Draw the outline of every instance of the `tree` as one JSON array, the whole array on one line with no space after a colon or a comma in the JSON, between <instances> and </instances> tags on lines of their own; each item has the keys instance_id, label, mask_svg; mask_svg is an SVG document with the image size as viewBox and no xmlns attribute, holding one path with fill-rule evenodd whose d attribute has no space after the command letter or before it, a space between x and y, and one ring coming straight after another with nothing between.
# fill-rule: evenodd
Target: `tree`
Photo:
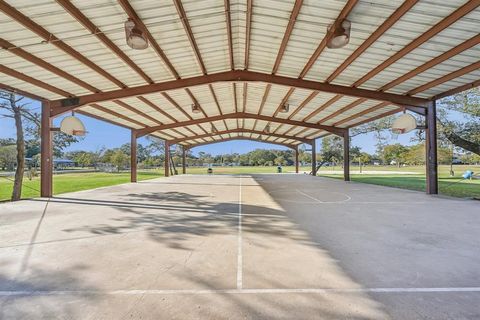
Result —
<instances>
[{"instance_id":1,"label":"tree","mask_svg":"<svg viewBox=\"0 0 480 320\"><path fill-rule=\"evenodd\" d=\"M480 155L480 88L476 88L442 99L439 103L439 110L438 114L440 127L440 133L453 144L473 153ZM452 119L457 118L457 120Z\"/></svg>"},{"instance_id":2,"label":"tree","mask_svg":"<svg viewBox=\"0 0 480 320\"><path fill-rule=\"evenodd\" d=\"M390 145L387 145L383 148L382 157L385 161L387 164L391 164L393 161L399 168L401 164L405 162L405 154L407 153L408 149L408 148L398 143Z\"/></svg>"},{"instance_id":3,"label":"tree","mask_svg":"<svg viewBox=\"0 0 480 320\"><path fill-rule=\"evenodd\" d=\"M16 162L17 150L15 145L8 145L4 146L0 146L0 167L4 170L13 171L15 167Z\"/></svg>"},{"instance_id":4,"label":"tree","mask_svg":"<svg viewBox=\"0 0 480 320\"><path fill-rule=\"evenodd\" d=\"M129 157L120 149L117 149L111 156L109 162L114 165L117 169L118 173L122 169L127 165L129 161Z\"/></svg>"},{"instance_id":5,"label":"tree","mask_svg":"<svg viewBox=\"0 0 480 320\"><path fill-rule=\"evenodd\" d=\"M335 162L342 161L343 157L343 139L338 136L331 135L326 137L322 138L322 147L320 155L321 162L320 167L325 164L331 162Z\"/></svg>"},{"instance_id":6,"label":"tree","mask_svg":"<svg viewBox=\"0 0 480 320\"><path fill-rule=\"evenodd\" d=\"M13 92L0 91L0 108L7 113L2 115L5 117L14 119L16 130L16 162L17 166L15 171L14 184L11 199L13 201L20 200L21 196L23 179L25 167L25 145L23 119L25 118L30 119L34 119L32 112L28 108L28 103L22 103L23 97L17 97Z\"/></svg>"}]
</instances>

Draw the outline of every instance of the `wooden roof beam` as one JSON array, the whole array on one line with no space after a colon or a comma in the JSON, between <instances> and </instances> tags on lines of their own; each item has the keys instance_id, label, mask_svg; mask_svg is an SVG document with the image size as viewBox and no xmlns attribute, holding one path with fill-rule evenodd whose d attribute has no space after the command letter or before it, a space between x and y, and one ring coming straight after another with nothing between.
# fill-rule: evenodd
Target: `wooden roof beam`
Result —
<instances>
[{"instance_id":1,"label":"wooden roof beam","mask_svg":"<svg viewBox=\"0 0 480 320\"><path fill-rule=\"evenodd\" d=\"M81 96L73 100L64 100L66 99L52 101L51 106L52 115L57 115L74 109L82 105L97 102L124 98L132 96L137 96L150 93L159 92L218 82L232 82L236 81L255 82L261 82L318 91L383 101L387 101L401 105L408 105L420 107L425 107L430 100L411 96L389 93L351 87L343 86L281 76L241 70L236 70L194 77L141 86Z\"/></svg>"},{"instance_id":2,"label":"wooden roof beam","mask_svg":"<svg viewBox=\"0 0 480 320\"><path fill-rule=\"evenodd\" d=\"M344 7L335 21L331 26L317 48L307 62L300 74L299 78L305 77L317 60L325 48L328 42L332 36L334 31L343 20L348 17L348 16L358 1L359 0L348 0Z\"/></svg>"},{"instance_id":3,"label":"wooden roof beam","mask_svg":"<svg viewBox=\"0 0 480 320\"><path fill-rule=\"evenodd\" d=\"M4 39L0 38L0 47L6 50L11 53L16 55L42 68L59 76L88 90L92 92L100 92L101 90L79 79L57 67L43 60L16 46Z\"/></svg>"},{"instance_id":4,"label":"wooden roof beam","mask_svg":"<svg viewBox=\"0 0 480 320\"><path fill-rule=\"evenodd\" d=\"M188 38L195 55L198 63L203 74L206 75L207 71L202 58L201 55L200 51L196 42L190 25L188 21L188 18L182 4L181 0L174 0L174 3L177 10L177 12L183 25Z\"/></svg>"},{"instance_id":5,"label":"wooden roof beam","mask_svg":"<svg viewBox=\"0 0 480 320\"><path fill-rule=\"evenodd\" d=\"M249 137L241 136L236 136L238 137L222 138L221 138L217 140L209 141L201 143L188 144L185 146L189 149L197 147L204 145L206 145L223 142L235 140L247 140L254 141L271 144L283 146L294 150L296 149L297 145L290 144L278 143L261 139ZM210 138L214 139L215 135Z\"/></svg>"},{"instance_id":6,"label":"wooden roof beam","mask_svg":"<svg viewBox=\"0 0 480 320\"><path fill-rule=\"evenodd\" d=\"M476 45L480 44L480 34L471 38L449 50L440 55L433 59L428 61L420 66L414 69L402 76L390 82L383 86L378 90L385 91L390 89L396 86L401 83L406 81L423 72L437 65L470 48Z\"/></svg>"},{"instance_id":7,"label":"wooden roof beam","mask_svg":"<svg viewBox=\"0 0 480 320\"><path fill-rule=\"evenodd\" d=\"M63 90L44 82L17 71L10 68L1 64L0 65L0 73L3 73L31 84L38 87L57 94L61 96L69 97L73 97L73 94Z\"/></svg>"},{"instance_id":8,"label":"wooden roof beam","mask_svg":"<svg viewBox=\"0 0 480 320\"><path fill-rule=\"evenodd\" d=\"M93 23L77 8L74 5L70 0L56 0L63 8L81 24L89 31L94 35L106 46L126 64L139 75L148 83L154 83L154 81L137 65L116 45Z\"/></svg>"},{"instance_id":9,"label":"wooden roof beam","mask_svg":"<svg viewBox=\"0 0 480 320\"><path fill-rule=\"evenodd\" d=\"M312 123L297 121L281 118L276 118L268 116L254 114L250 113L236 112L222 115L205 118L197 119L175 123L156 126L145 128L138 131L138 135L141 136L155 131L168 129L180 127L184 127L192 125L196 125L204 123L208 123L225 119L255 119L265 121L269 121L275 123L281 123L301 127L311 128L315 129L328 131L335 134L343 134L344 129Z\"/></svg>"},{"instance_id":10,"label":"wooden roof beam","mask_svg":"<svg viewBox=\"0 0 480 320\"><path fill-rule=\"evenodd\" d=\"M0 0L0 10L25 27L36 34L45 41L53 45L96 72L121 88L125 88L127 86L100 67L71 47L41 26L36 23L8 4L4 0Z\"/></svg>"},{"instance_id":11,"label":"wooden roof beam","mask_svg":"<svg viewBox=\"0 0 480 320\"><path fill-rule=\"evenodd\" d=\"M342 72L356 59L364 52L389 29L406 13L419 1L417 0L407 0L396 10L364 41L340 66L327 78L326 82L330 83Z\"/></svg>"},{"instance_id":12,"label":"wooden roof beam","mask_svg":"<svg viewBox=\"0 0 480 320\"><path fill-rule=\"evenodd\" d=\"M170 61L148 29L135 11L130 4L128 0L117 0L125 12L135 23L138 26L144 31L150 44L159 57L160 57L167 67L167 68L176 79L180 79L180 76Z\"/></svg>"},{"instance_id":13,"label":"wooden roof beam","mask_svg":"<svg viewBox=\"0 0 480 320\"><path fill-rule=\"evenodd\" d=\"M408 94L410 95L414 95L418 93L422 92L448 81L453 80L476 70L480 68L480 61L476 61L478 62L473 63L455 71L427 83L409 91Z\"/></svg>"},{"instance_id":14,"label":"wooden roof beam","mask_svg":"<svg viewBox=\"0 0 480 320\"><path fill-rule=\"evenodd\" d=\"M244 70L248 70L249 66L249 56L251 40L251 28L252 22L253 4L253 0L247 0L246 24L246 36L245 45Z\"/></svg>"},{"instance_id":15,"label":"wooden roof beam","mask_svg":"<svg viewBox=\"0 0 480 320\"><path fill-rule=\"evenodd\" d=\"M352 87L357 87L361 85L409 53L460 19L473 10L480 6L480 1L476 0L471 0L466 3L455 11L408 44L399 51L370 71L354 83Z\"/></svg>"},{"instance_id":16,"label":"wooden roof beam","mask_svg":"<svg viewBox=\"0 0 480 320\"><path fill-rule=\"evenodd\" d=\"M220 135L234 133L246 133L257 134L262 135L287 139L299 141L305 143L310 143L310 140L301 137L293 136L278 134L265 133L261 131L248 129L237 128L237 129L228 130L220 131L214 133L210 133L202 135L192 136L194 137L188 137L177 139L169 142L174 143L178 143L189 140L207 137L211 137L213 135Z\"/></svg>"},{"instance_id":17,"label":"wooden roof beam","mask_svg":"<svg viewBox=\"0 0 480 320\"><path fill-rule=\"evenodd\" d=\"M230 0L224 0L225 13L227 32L227 37L228 41L229 53L230 66L231 70L235 70L234 57L233 47L232 32L231 16L230 5Z\"/></svg>"},{"instance_id":18,"label":"wooden roof beam","mask_svg":"<svg viewBox=\"0 0 480 320\"><path fill-rule=\"evenodd\" d=\"M272 74L276 74L280 65L286 48L290 37L292 32L297 18L303 3L303 0L296 0L291 13L288 24L285 31L279 50L272 70Z\"/></svg>"}]
</instances>

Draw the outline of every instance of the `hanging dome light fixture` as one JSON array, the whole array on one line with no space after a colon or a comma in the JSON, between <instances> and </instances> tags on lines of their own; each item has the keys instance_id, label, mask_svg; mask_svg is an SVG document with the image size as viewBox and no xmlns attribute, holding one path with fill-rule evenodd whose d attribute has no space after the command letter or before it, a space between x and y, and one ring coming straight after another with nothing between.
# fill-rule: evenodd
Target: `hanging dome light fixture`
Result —
<instances>
[{"instance_id":1,"label":"hanging dome light fixture","mask_svg":"<svg viewBox=\"0 0 480 320\"><path fill-rule=\"evenodd\" d=\"M146 49L148 46L148 40L145 34L135 23L132 19L128 19L125 23L125 27L126 41L127 45L133 49L140 50Z\"/></svg>"},{"instance_id":2,"label":"hanging dome light fixture","mask_svg":"<svg viewBox=\"0 0 480 320\"><path fill-rule=\"evenodd\" d=\"M270 133L270 124L267 124L267 125L264 130L265 133Z\"/></svg>"},{"instance_id":3,"label":"hanging dome light fixture","mask_svg":"<svg viewBox=\"0 0 480 320\"><path fill-rule=\"evenodd\" d=\"M214 134L218 133L218 131L216 127L212 124L211 125L211 132Z\"/></svg>"},{"instance_id":4,"label":"hanging dome light fixture","mask_svg":"<svg viewBox=\"0 0 480 320\"><path fill-rule=\"evenodd\" d=\"M289 105L290 104L286 103L282 105L280 109L280 112L283 113L288 113L289 111Z\"/></svg>"},{"instance_id":5,"label":"hanging dome light fixture","mask_svg":"<svg viewBox=\"0 0 480 320\"><path fill-rule=\"evenodd\" d=\"M201 111L200 107L196 104L192 104L192 113L200 113Z\"/></svg>"},{"instance_id":6,"label":"hanging dome light fixture","mask_svg":"<svg viewBox=\"0 0 480 320\"><path fill-rule=\"evenodd\" d=\"M332 36L331 36L327 42L327 47L331 49L335 49L344 47L345 46L349 43L351 26L351 22L349 20L343 19L338 25L333 32ZM329 28L327 29L330 29L330 25Z\"/></svg>"}]
</instances>

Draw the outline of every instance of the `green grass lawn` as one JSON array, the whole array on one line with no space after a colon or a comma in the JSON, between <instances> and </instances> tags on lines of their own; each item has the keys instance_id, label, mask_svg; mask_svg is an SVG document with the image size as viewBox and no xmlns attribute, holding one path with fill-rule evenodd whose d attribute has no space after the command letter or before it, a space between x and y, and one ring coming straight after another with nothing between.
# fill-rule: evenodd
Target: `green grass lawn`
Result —
<instances>
[{"instance_id":1,"label":"green grass lawn","mask_svg":"<svg viewBox=\"0 0 480 320\"><path fill-rule=\"evenodd\" d=\"M89 173L70 173L54 175L53 179L54 195L69 192L92 189L95 188L115 185L130 182L130 172L113 173L91 172ZM22 197L25 198L39 197L40 193L40 178L36 177L31 180L25 178L22 190ZM13 185L13 182L2 177L0 177L0 201L10 199ZM153 171L149 172L138 172L138 180L146 180L163 176L163 171ZM13 177L9 177L11 180Z\"/></svg>"},{"instance_id":2,"label":"green grass lawn","mask_svg":"<svg viewBox=\"0 0 480 320\"><path fill-rule=\"evenodd\" d=\"M425 178L424 167L420 166L416 167L374 166L363 167L365 171L384 171L413 172L417 174L351 174L352 181L421 191L425 191ZM54 195L58 194L115 185L130 182L130 176L129 172L111 173L91 172L93 173L71 173L54 175ZM449 166L439 166L439 179L440 193L451 196L465 198L480 197L480 180L461 181L461 175L468 169L480 173L480 166L454 166L455 176L449 177ZM214 174L238 174L261 173L277 173L277 167L213 167ZM23 198L38 197L40 188L39 177L29 180L25 178L22 194ZM0 201L10 199L13 182L0 176ZM138 173L138 180L146 180L163 176L163 169ZM332 170L341 171L341 166L334 167L321 168L318 174L322 176L343 179L341 174L332 174ZM187 174L207 174L207 167L187 168ZM296 171L294 166L287 166L282 168L285 173ZM300 172L310 172L310 166L300 168ZM352 167L352 172L358 171L358 167Z\"/></svg>"},{"instance_id":3,"label":"green grass lawn","mask_svg":"<svg viewBox=\"0 0 480 320\"><path fill-rule=\"evenodd\" d=\"M425 191L425 169L423 166L413 167L404 167L398 168L394 166L370 166L363 169L366 171L380 171L415 172L419 174L383 174L379 175L367 174L351 174L351 180L358 182L407 189L421 191ZM457 165L453 167L456 176L450 177L450 167L441 165L439 168L439 192L442 194L455 197L467 198L480 197L480 180L462 180L462 174L467 170L471 170L475 172L480 172L480 166ZM323 168L317 175L340 179L344 179L341 175L335 174L329 174L334 168ZM358 171L358 167L351 167L352 171ZM338 166L335 170L342 170Z\"/></svg>"}]
</instances>

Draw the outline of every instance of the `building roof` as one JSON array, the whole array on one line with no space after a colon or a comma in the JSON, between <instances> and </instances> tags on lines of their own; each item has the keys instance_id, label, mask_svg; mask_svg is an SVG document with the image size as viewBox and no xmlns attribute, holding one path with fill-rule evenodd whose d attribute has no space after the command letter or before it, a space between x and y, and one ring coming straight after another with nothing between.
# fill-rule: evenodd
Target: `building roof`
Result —
<instances>
[{"instance_id":1,"label":"building roof","mask_svg":"<svg viewBox=\"0 0 480 320\"><path fill-rule=\"evenodd\" d=\"M136 130L188 146L237 137L257 139L294 146L309 140L401 111L406 107L424 108L430 101L480 84L480 0L404 0L347 0L208 0L100 0L94 1L68 0L0 0L0 87L49 101L53 116L72 110ZM124 21L131 18L146 31L150 46L144 50L132 50L125 42ZM326 44L334 28L346 17L352 24L350 44L340 49L328 49ZM200 105L201 113L192 113L191 104ZM289 112L283 113L280 109L283 104L289 104Z\"/></svg>"}]
</instances>

